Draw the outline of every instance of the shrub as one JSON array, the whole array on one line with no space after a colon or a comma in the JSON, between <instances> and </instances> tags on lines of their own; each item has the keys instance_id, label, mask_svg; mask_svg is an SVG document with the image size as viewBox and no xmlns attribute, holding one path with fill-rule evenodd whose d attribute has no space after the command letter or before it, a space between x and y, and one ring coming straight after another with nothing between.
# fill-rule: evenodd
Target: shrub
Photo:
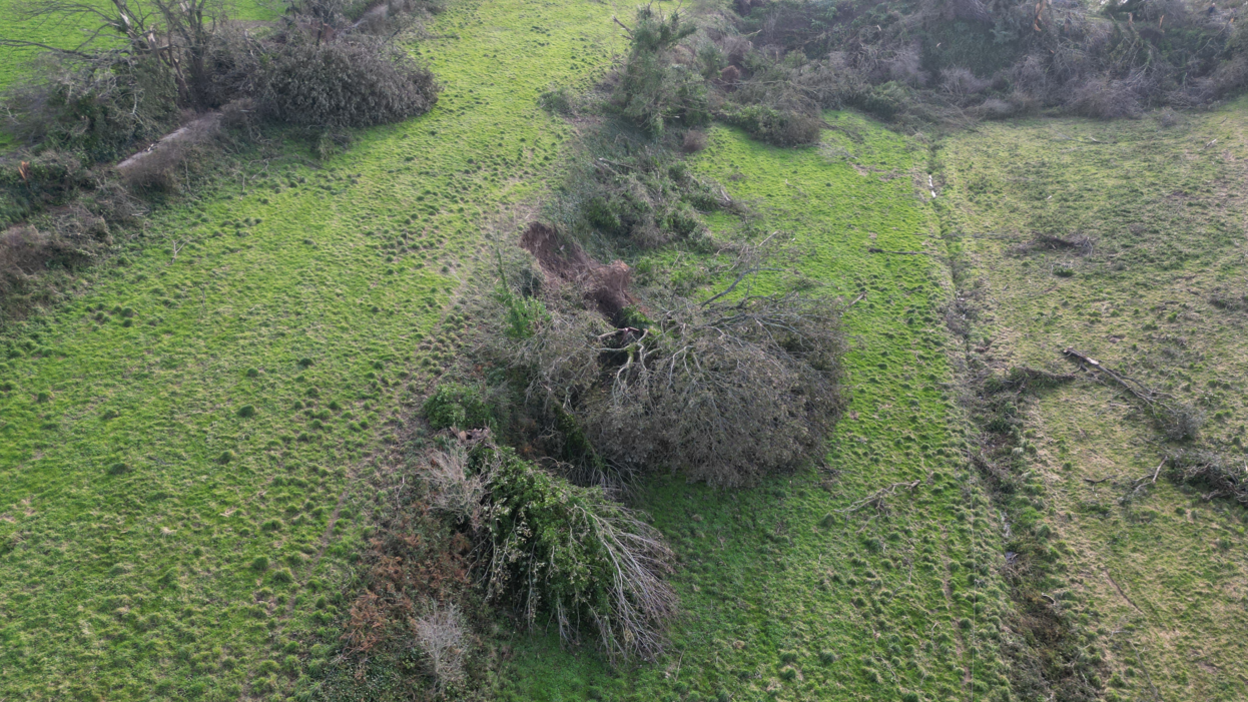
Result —
<instances>
[{"instance_id":1,"label":"shrub","mask_svg":"<svg viewBox=\"0 0 1248 702\"><path fill-rule=\"evenodd\" d=\"M441 690L464 679L464 663L467 641L463 616L457 607L452 603L444 606L433 603L429 612L415 621L414 626L416 648L420 651L437 686Z\"/></svg>"},{"instance_id":2,"label":"shrub","mask_svg":"<svg viewBox=\"0 0 1248 702\"><path fill-rule=\"evenodd\" d=\"M142 59L124 58L103 54L88 60L49 55L30 81L10 90L6 101L12 112L8 127L21 141L50 148L82 153L91 162L111 161L122 155L136 142L160 136L177 122L177 92L172 74L154 57Z\"/></svg>"},{"instance_id":3,"label":"shrub","mask_svg":"<svg viewBox=\"0 0 1248 702\"><path fill-rule=\"evenodd\" d=\"M911 93L902 85L891 81L872 87L856 98L855 102L857 107L886 121L891 120L904 110L907 105L911 100Z\"/></svg>"},{"instance_id":4,"label":"shrub","mask_svg":"<svg viewBox=\"0 0 1248 702\"><path fill-rule=\"evenodd\" d=\"M820 120L815 117L790 111L777 110L765 105L749 105L723 113L723 118L728 122L743 129L756 139L779 146L794 146L813 143L819 141L821 124Z\"/></svg>"},{"instance_id":5,"label":"shrub","mask_svg":"<svg viewBox=\"0 0 1248 702\"><path fill-rule=\"evenodd\" d=\"M681 150L686 153L693 153L701 151L707 147L708 141L706 134L699 130L690 129L686 132L682 141Z\"/></svg>"},{"instance_id":6,"label":"shrub","mask_svg":"<svg viewBox=\"0 0 1248 702\"><path fill-rule=\"evenodd\" d=\"M1160 404L1154 410L1154 415L1158 427L1170 441L1186 441L1196 438L1205 421L1205 414L1198 408L1186 403Z\"/></svg>"},{"instance_id":7,"label":"shrub","mask_svg":"<svg viewBox=\"0 0 1248 702\"><path fill-rule=\"evenodd\" d=\"M1139 100L1125 81L1102 78L1093 78L1073 90L1070 108L1075 114L1100 119L1132 118L1139 117L1141 110Z\"/></svg>"},{"instance_id":8,"label":"shrub","mask_svg":"<svg viewBox=\"0 0 1248 702\"><path fill-rule=\"evenodd\" d=\"M451 383L438 386L433 393L424 402L422 408L424 416L435 430L454 428L464 429L488 427L494 423L489 408L479 387Z\"/></svg>"},{"instance_id":9,"label":"shrub","mask_svg":"<svg viewBox=\"0 0 1248 702\"><path fill-rule=\"evenodd\" d=\"M698 239L706 230L700 213L731 206L732 202L714 181L695 176L678 159L678 155L661 143L636 143L605 132L586 144L593 158L571 173L554 201L547 206L548 218L572 235L588 235L595 231L640 248L653 248L673 241Z\"/></svg>"},{"instance_id":10,"label":"shrub","mask_svg":"<svg viewBox=\"0 0 1248 702\"><path fill-rule=\"evenodd\" d=\"M552 113L565 116L569 116L575 114L575 99L571 92L565 87L559 87L542 93L539 97L539 103L543 108Z\"/></svg>"},{"instance_id":11,"label":"shrub","mask_svg":"<svg viewBox=\"0 0 1248 702\"><path fill-rule=\"evenodd\" d=\"M1224 497L1233 499L1248 507L1248 478L1245 474L1242 464L1237 465L1221 455L1207 450L1195 449L1176 451L1167 457L1167 464L1170 475L1176 482L1192 485L1208 492L1204 495L1205 499Z\"/></svg>"},{"instance_id":12,"label":"shrub","mask_svg":"<svg viewBox=\"0 0 1248 702\"><path fill-rule=\"evenodd\" d=\"M368 40L324 43L298 42L290 44L272 58L262 77L258 105L272 119L293 124L322 128L362 127L393 122L424 113L435 104L440 89L431 73L398 49Z\"/></svg>"},{"instance_id":13,"label":"shrub","mask_svg":"<svg viewBox=\"0 0 1248 702\"><path fill-rule=\"evenodd\" d=\"M21 160L0 162L0 226L21 222L33 213L44 208L61 204L82 189L90 188L95 184L96 178L79 156L66 151L47 149L36 155Z\"/></svg>"},{"instance_id":14,"label":"shrub","mask_svg":"<svg viewBox=\"0 0 1248 702\"><path fill-rule=\"evenodd\" d=\"M563 640L576 641L583 626L594 631L601 647L613 660L635 654L651 660L663 650L663 630L676 611L677 597L664 579L674 555L663 542L660 534L628 509L608 498L600 488L580 488L549 474L509 450L486 441L471 450L472 468L485 479L488 490L481 541L490 550L485 564L488 597L513 604L530 626L547 613L555 619Z\"/></svg>"},{"instance_id":15,"label":"shrub","mask_svg":"<svg viewBox=\"0 0 1248 702\"><path fill-rule=\"evenodd\" d=\"M624 116L652 135L662 135L670 123L678 123L688 127L707 123L710 118L705 84L701 76L690 68L672 61L670 56L679 42L696 31L696 26L684 23L678 10L665 17L652 5L638 7L635 28L630 31L630 52L612 100Z\"/></svg>"},{"instance_id":16,"label":"shrub","mask_svg":"<svg viewBox=\"0 0 1248 702\"><path fill-rule=\"evenodd\" d=\"M447 515L455 522L474 530L479 526L484 488L482 477L468 473L468 455L463 448L456 446L447 451L436 451L429 456L429 468L423 475L431 491L430 506L435 510Z\"/></svg>"}]
</instances>

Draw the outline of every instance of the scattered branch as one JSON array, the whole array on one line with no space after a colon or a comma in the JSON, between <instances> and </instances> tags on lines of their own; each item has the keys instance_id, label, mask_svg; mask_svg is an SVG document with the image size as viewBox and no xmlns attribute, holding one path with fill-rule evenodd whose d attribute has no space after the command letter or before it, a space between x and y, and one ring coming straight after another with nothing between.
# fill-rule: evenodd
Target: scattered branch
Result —
<instances>
[{"instance_id":1,"label":"scattered branch","mask_svg":"<svg viewBox=\"0 0 1248 702\"><path fill-rule=\"evenodd\" d=\"M866 506L874 507L878 511L884 511L886 507L885 498L893 496L898 488L904 487L912 491L918 487L921 481L917 479L910 482L898 482L881 489L843 509L835 510L837 513L850 514Z\"/></svg>"}]
</instances>

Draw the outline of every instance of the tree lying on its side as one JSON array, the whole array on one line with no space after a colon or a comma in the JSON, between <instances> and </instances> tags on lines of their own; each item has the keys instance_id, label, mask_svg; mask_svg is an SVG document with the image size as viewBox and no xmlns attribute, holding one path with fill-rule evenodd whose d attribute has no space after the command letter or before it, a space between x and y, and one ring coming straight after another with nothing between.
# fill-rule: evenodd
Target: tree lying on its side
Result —
<instances>
[{"instance_id":1,"label":"tree lying on its side","mask_svg":"<svg viewBox=\"0 0 1248 702\"><path fill-rule=\"evenodd\" d=\"M659 534L633 512L607 496L600 488L579 488L519 457L511 449L497 446L487 439L478 443L469 453L469 470L485 481L483 520L476 539L488 555L482 560L488 598L514 605L529 626L535 623L540 612L553 614L563 640L577 640L582 625L594 629L602 649L614 660L634 655L653 660L663 649L665 627L676 611L677 597L663 577L671 570L672 553Z\"/></svg>"}]
</instances>

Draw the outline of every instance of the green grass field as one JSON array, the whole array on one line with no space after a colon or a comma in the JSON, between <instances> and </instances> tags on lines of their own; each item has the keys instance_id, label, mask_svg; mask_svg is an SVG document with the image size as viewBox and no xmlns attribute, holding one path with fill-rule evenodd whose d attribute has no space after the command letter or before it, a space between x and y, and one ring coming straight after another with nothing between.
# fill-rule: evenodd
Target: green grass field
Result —
<instances>
[{"instance_id":1,"label":"green grass field","mask_svg":"<svg viewBox=\"0 0 1248 702\"><path fill-rule=\"evenodd\" d=\"M400 429L410 375L448 360L467 321L443 309L487 245L482 233L504 213L531 203L570 129L537 108L536 95L552 81L575 82L602 66L615 39L606 5L465 1L437 18L442 37L421 48L447 89L434 111L415 121L362 134L349 153L320 167L254 163L244 192L237 181L152 217L144 233L109 265L85 276L64 305L8 332L0 356L0 658L0 698L225 699L290 687L313 653L299 645L302 634L337 622L341 584L369 517L353 507L360 496L354 476L368 470L372 453Z\"/></svg>"},{"instance_id":2,"label":"green grass field","mask_svg":"<svg viewBox=\"0 0 1248 702\"><path fill-rule=\"evenodd\" d=\"M0 699L277 699L311 690L338 640L355 562L373 524L371 475L402 438L422 392L473 335L472 304L494 245L512 243L560 172L577 128L538 109L536 97L550 86L586 87L624 44L610 17L631 14L632 4L456 0L418 48L447 89L429 115L362 133L346 154L315 164L293 143L283 159L236 158L234 177L156 212L107 265L81 276L62 303L0 337ZM983 310L972 340L989 366L1071 369L1059 351L1070 344L1206 409L1206 441L1243 456L1246 309L1216 301L1248 300L1244 232L1244 104L1163 126L1151 119L1119 124L1058 120L983 125L930 146L851 113L829 113L821 145L784 151L719 126L693 164L803 251L798 269L846 307L852 400L830 443L826 465L740 491L716 491L672 477L642 485L638 501L680 555L675 583L684 604L665 660L612 669L589 648L562 649L553 635L498 632L481 643L500 652L483 696L512 700L1017 700L1012 650L1036 644L1012 628L1002 515L966 458L975 431L959 399L965 348L944 326L947 303L973 291ZM1076 621L1087 655L1104 658L1106 699L1238 699L1248 676L1242 632L1248 621L1243 509L1179 490L1164 479L1125 506L1118 500L1160 460L1155 432L1119 391L1080 380L1027 404L1031 501L1061 565L1043 592ZM657 268L679 279L699 262L670 251L630 261L640 277ZM1038 233L1094 237L1091 253L1020 248ZM734 220L714 215L716 236L735 237ZM1 11L0 31L34 31ZM0 62L0 85L13 77L12 53ZM865 499L891 487L879 508Z\"/></svg>"},{"instance_id":3,"label":"green grass field","mask_svg":"<svg viewBox=\"0 0 1248 702\"><path fill-rule=\"evenodd\" d=\"M1248 248L1244 228L1248 114L1242 101L1209 114L1189 115L1170 127L1155 119L1105 124L1071 120L1046 120L1017 125L990 125L949 140L938 155L944 180L940 212L950 242L968 266L968 281L981 281L989 321L979 331L988 362L999 367L1023 365L1068 373L1074 367L1060 355L1070 345L1158 389L1200 406L1208 418L1202 439L1238 462L1245 460L1245 380L1248 376L1245 307L1233 304L1248 291ZM1081 381L1046 393L1032 405L1027 421L1038 449L1033 464L1049 490L1050 506L1045 521L1074 548L1068 562L1071 588L1100 613L1103 646L1113 671L1108 690L1119 699L1241 699L1248 674L1244 628L1248 623L1248 569L1243 562L1245 511L1235 503L1209 502L1160 478L1146 497L1122 503L1137 479L1153 475L1164 449L1146 414L1123 391ZM1020 248L1038 233L1070 237L1079 233L1096 240L1090 252Z\"/></svg>"}]
</instances>

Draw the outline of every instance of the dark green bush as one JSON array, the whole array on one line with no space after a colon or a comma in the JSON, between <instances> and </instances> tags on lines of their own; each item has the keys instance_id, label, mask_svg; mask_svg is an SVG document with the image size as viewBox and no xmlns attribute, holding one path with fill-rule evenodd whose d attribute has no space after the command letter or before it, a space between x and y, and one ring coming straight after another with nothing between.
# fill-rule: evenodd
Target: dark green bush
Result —
<instances>
[{"instance_id":1,"label":"dark green bush","mask_svg":"<svg viewBox=\"0 0 1248 702\"><path fill-rule=\"evenodd\" d=\"M45 149L39 154L14 160L0 161L0 229L22 221L39 210L64 203L71 196L83 189L91 188L97 176L91 172L80 156L70 152L54 149Z\"/></svg>"},{"instance_id":2,"label":"dark green bush","mask_svg":"<svg viewBox=\"0 0 1248 702\"><path fill-rule=\"evenodd\" d=\"M714 181L696 176L686 169L675 151L662 142L634 141L605 132L586 145L592 157L572 173L547 209L549 218L560 225L560 229L581 237L596 231L620 242L643 248L652 248L675 241L698 239L706 230L701 214L732 205L726 194Z\"/></svg>"},{"instance_id":3,"label":"dark green bush","mask_svg":"<svg viewBox=\"0 0 1248 702\"><path fill-rule=\"evenodd\" d=\"M766 105L748 105L727 111L722 115L725 121L741 128L756 139L779 146L796 146L819 142L822 121L816 117L795 112L778 110Z\"/></svg>"},{"instance_id":4,"label":"dark green bush","mask_svg":"<svg viewBox=\"0 0 1248 702\"><path fill-rule=\"evenodd\" d=\"M671 60L671 53L680 41L696 32L696 27L683 21L678 10L665 17L660 10L650 4L638 8L635 27L630 32L630 51L612 100L622 114L651 135L661 135L672 126L691 127L708 123L710 118L706 87L702 76L695 71Z\"/></svg>"},{"instance_id":5,"label":"dark green bush","mask_svg":"<svg viewBox=\"0 0 1248 702\"><path fill-rule=\"evenodd\" d=\"M435 431L450 428L466 429L489 427L495 423L481 391L478 387L452 383L440 385L425 401L422 408L425 417Z\"/></svg>"},{"instance_id":6,"label":"dark green bush","mask_svg":"<svg viewBox=\"0 0 1248 702\"><path fill-rule=\"evenodd\" d=\"M261 109L272 119L291 124L321 128L363 127L393 122L424 113L435 104L440 89L432 74L399 49L373 41L360 40L324 43L298 42L288 45L275 55L264 69L258 98Z\"/></svg>"},{"instance_id":7,"label":"dark green bush","mask_svg":"<svg viewBox=\"0 0 1248 702\"><path fill-rule=\"evenodd\" d=\"M30 81L11 90L6 100L13 116L8 128L23 142L80 154L90 162L114 160L124 155L134 143L159 137L176 124L178 116L177 91L172 73L155 58L83 61L75 62L49 57Z\"/></svg>"},{"instance_id":8,"label":"dark green bush","mask_svg":"<svg viewBox=\"0 0 1248 702\"><path fill-rule=\"evenodd\" d=\"M583 629L594 632L602 649L614 660L634 655L653 660L663 649L663 630L676 611L676 595L664 580L674 556L657 531L640 520L636 514L606 496L601 489L577 487L518 457L512 450L482 442L471 451L472 470L486 479L487 505L479 539L490 554L484 562L488 597L513 605L531 626L543 615L552 615L564 640L576 641Z\"/></svg>"}]
</instances>

